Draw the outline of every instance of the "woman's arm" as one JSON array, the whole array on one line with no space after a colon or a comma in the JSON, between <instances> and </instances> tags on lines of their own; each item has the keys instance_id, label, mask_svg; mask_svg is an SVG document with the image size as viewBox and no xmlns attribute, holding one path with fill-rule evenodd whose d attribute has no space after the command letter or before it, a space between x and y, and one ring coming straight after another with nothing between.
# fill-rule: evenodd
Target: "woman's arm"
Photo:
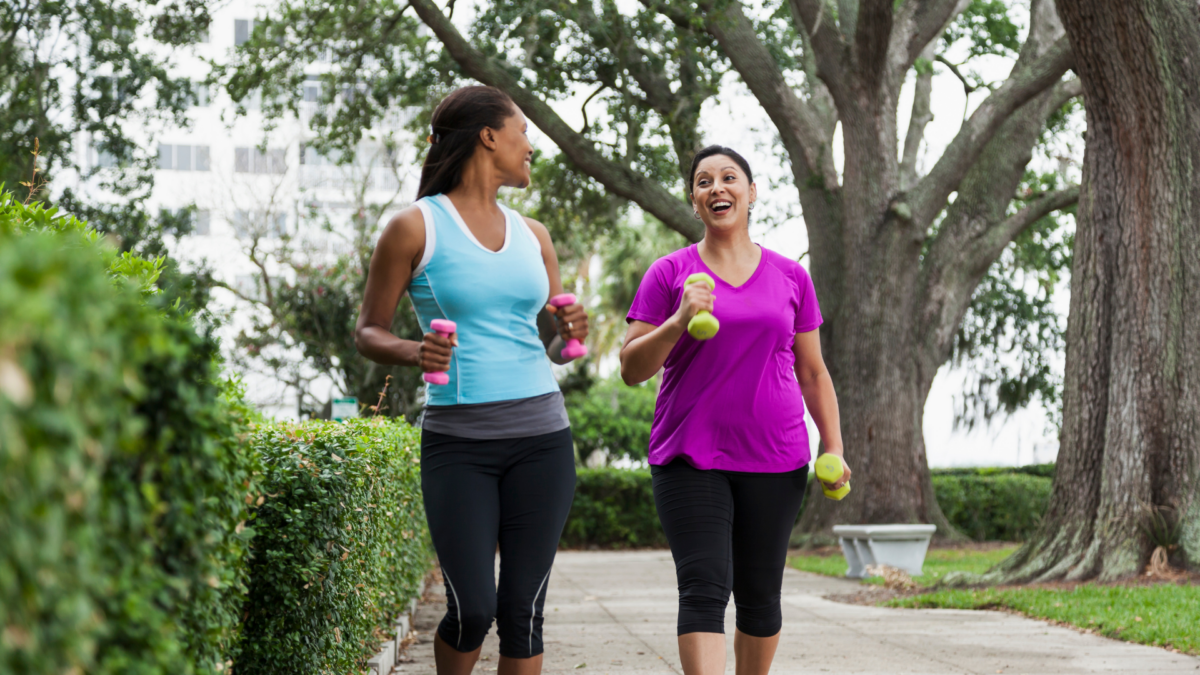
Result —
<instances>
[{"instance_id":1,"label":"woman's arm","mask_svg":"<svg viewBox=\"0 0 1200 675\"><path fill-rule=\"evenodd\" d=\"M840 426L839 408L832 380L824 363L821 351L819 331L813 330L795 335L793 350L795 361L795 373L800 385L806 406L818 429L826 453L843 457L844 475L837 484L830 485L830 489L838 489L849 480L851 472L845 461Z\"/></svg>"},{"instance_id":2,"label":"woman's arm","mask_svg":"<svg viewBox=\"0 0 1200 675\"><path fill-rule=\"evenodd\" d=\"M449 370L451 349L457 342L456 334L446 338L433 333L426 334L421 342L400 339L390 332L397 304L411 282L413 270L423 254L425 243L424 219L417 207L410 207L395 216L384 229L372 255L364 296L355 330L355 344L359 353L376 362L387 365L419 366L427 372Z\"/></svg>"},{"instance_id":3,"label":"woman's arm","mask_svg":"<svg viewBox=\"0 0 1200 675\"><path fill-rule=\"evenodd\" d=\"M546 351L552 362L561 365L573 360L562 356L561 352L569 339L585 340L589 332L588 316L581 303L577 303L559 308L548 305L544 308L556 321L558 334L550 341ZM555 248L547 228L538 221L528 218L523 218L537 238L541 247L542 256L550 283L550 298L560 294L563 290L560 271Z\"/></svg>"},{"instance_id":4,"label":"woman's arm","mask_svg":"<svg viewBox=\"0 0 1200 675\"><path fill-rule=\"evenodd\" d=\"M686 287L678 310L660 326L637 320L631 321L620 355L622 380L629 386L647 381L661 369L671 351L685 331L689 321L701 310L713 311L713 295L711 289L704 283L693 283Z\"/></svg>"}]
</instances>

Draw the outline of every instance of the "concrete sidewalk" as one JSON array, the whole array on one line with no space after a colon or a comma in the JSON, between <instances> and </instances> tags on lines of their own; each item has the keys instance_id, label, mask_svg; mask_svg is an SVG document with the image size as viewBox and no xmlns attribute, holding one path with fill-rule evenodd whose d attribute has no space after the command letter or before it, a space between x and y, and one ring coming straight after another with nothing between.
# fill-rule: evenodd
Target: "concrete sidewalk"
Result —
<instances>
[{"instance_id":1,"label":"concrete sidewalk","mask_svg":"<svg viewBox=\"0 0 1200 675\"><path fill-rule=\"evenodd\" d=\"M783 592L783 635L772 673L873 673L988 674L999 673L1198 673L1200 659L1094 636L999 612L946 610L901 610L843 604L822 599L825 594L855 592L859 584L790 570L785 574ZM680 673L675 630L677 597L673 564L669 552L560 552L552 574L545 612L545 672L592 675L644 672ZM432 632L445 609L444 600L423 605L417 615L418 642L408 649L410 661L399 667L398 673L433 674ZM494 627L487 640L476 672L494 672L499 657ZM729 646L728 672L733 672L732 643L734 610L731 603L726 617Z\"/></svg>"}]
</instances>

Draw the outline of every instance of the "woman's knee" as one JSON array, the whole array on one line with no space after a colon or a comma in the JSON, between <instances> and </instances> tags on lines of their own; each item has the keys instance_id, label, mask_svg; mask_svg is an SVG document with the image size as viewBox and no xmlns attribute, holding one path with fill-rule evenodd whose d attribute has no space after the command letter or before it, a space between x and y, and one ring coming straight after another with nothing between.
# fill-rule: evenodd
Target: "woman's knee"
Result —
<instances>
[{"instance_id":1,"label":"woman's knee","mask_svg":"<svg viewBox=\"0 0 1200 675\"><path fill-rule=\"evenodd\" d=\"M449 608L438 630L443 642L461 652L470 652L480 647L491 627L495 614L495 599L490 602L482 601L465 606L453 606Z\"/></svg>"},{"instance_id":2,"label":"woman's knee","mask_svg":"<svg viewBox=\"0 0 1200 675\"><path fill-rule=\"evenodd\" d=\"M736 626L741 632L753 637L762 638L774 636L780 632L782 625L781 598L779 591L768 594L760 594L749 598L739 597L735 594L736 619Z\"/></svg>"}]
</instances>

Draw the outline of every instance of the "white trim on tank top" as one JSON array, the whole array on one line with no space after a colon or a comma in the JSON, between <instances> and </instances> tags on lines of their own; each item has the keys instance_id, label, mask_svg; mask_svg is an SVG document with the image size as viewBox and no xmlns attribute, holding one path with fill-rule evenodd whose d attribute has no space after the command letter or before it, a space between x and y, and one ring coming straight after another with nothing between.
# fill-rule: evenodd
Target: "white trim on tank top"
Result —
<instances>
[{"instance_id":1,"label":"white trim on tank top","mask_svg":"<svg viewBox=\"0 0 1200 675\"><path fill-rule=\"evenodd\" d=\"M541 243L537 236L528 225L523 216L514 210L504 206L500 205L502 209L508 213L510 217L515 219L526 233L534 245L536 250L540 252L542 249Z\"/></svg>"},{"instance_id":2,"label":"white trim on tank top","mask_svg":"<svg viewBox=\"0 0 1200 675\"><path fill-rule=\"evenodd\" d=\"M433 198L439 200L453 218L455 222L469 240L485 252L493 254L499 254L506 251L511 241L511 219L502 207L502 212L505 216L505 232L504 243L499 250L493 251L480 243L465 222L451 200L444 194L440 194Z\"/></svg>"},{"instance_id":3,"label":"white trim on tank top","mask_svg":"<svg viewBox=\"0 0 1200 675\"><path fill-rule=\"evenodd\" d=\"M433 215L428 203L418 200L416 204L422 216L424 222L425 240L425 244L422 257L418 265L413 272L413 277L420 275L425 269L432 258L436 244L436 228L434 225Z\"/></svg>"}]
</instances>

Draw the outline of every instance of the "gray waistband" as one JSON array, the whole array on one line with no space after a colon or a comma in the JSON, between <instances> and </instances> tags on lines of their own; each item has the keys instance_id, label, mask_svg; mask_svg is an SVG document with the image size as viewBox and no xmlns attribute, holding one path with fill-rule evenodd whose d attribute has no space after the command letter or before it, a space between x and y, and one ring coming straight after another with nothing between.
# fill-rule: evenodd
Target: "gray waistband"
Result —
<instances>
[{"instance_id":1,"label":"gray waistband","mask_svg":"<svg viewBox=\"0 0 1200 675\"><path fill-rule=\"evenodd\" d=\"M422 414L421 427L433 432L473 439L498 439L534 436L559 431L568 427L569 423L562 392L557 391L546 394L527 398L476 404L466 404L443 406L427 406Z\"/></svg>"}]
</instances>

